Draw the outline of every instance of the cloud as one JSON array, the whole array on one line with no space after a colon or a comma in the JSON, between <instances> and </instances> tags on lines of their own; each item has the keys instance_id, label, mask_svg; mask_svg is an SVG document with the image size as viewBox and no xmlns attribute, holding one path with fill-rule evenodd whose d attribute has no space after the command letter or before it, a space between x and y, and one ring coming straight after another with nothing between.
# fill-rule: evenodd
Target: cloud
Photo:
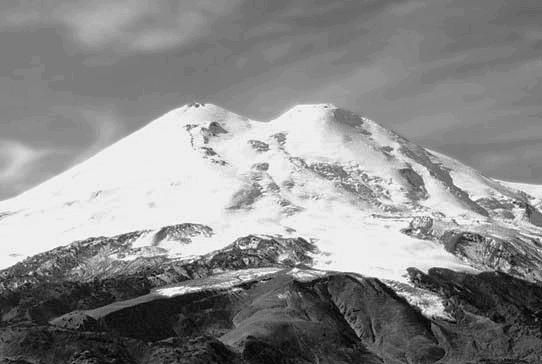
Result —
<instances>
[{"instance_id":1,"label":"cloud","mask_svg":"<svg viewBox=\"0 0 542 364\"><path fill-rule=\"evenodd\" d=\"M361 98L365 95L386 86L395 75L395 66L391 65L394 60L383 60L378 64L372 64L357 68L345 76L327 84L311 93L311 97L324 100L332 98L344 102L352 103L356 99ZM356 89L356 93L353 95L351 90Z\"/></svg>"},{"instance_id":2,"label":"cloud","mask_svg":"<svg viewBox=\"0 0 542 364\"><path fill-rule=\"evenodd\" d=\"M504 147L498 150L478 152L472 155L472 161L481 167L480 168L490 175L510 180L536 182L542 173L542 142L532 143L527 146L520 146L509 148Z\"/></svg>"},{"instance_id":3,"label":"cloud","mask_svg":"<svg viewBox=\"0 0 542 364\"><path fill-rule=\"evenodd\" d=\"M58 105L50 107L51 118L40 117L35 119L31 127L37 132L48 132L50 138L58 132L57 143L48 143L34 138L33 143L19 141L30 138L18 138L14 135L4 139L0 139L0 200L16 195L91 157L106 147L112 144L127 133L126 126L127 122L114 107L104 105L100 107L80 106L62 106Z\"/></svg>"},{"instance_id":4,"label":"cloud","mask_svg":"<svg viewBox=\"0 0 542 364\"><path fill-rule=\"evenodd\" d=\"M57 148L57 153L67 154L68 153L73 156L71 165L77 164L91 157L106 147L117 141L117 139L126 134L126 121L113 106L108 107L104 106L98 108L63 106L51 107L51 111L58 115L62 115L68 120L75 121L79 128L85 130L85 141L82 140L75 153L72 148L67 149Z\"/></svg>"},{"instance_id":5,"label":"cloud","mask_svg":"<svg viewBox=\"0 0 542 364\"><path fill-rule=\"evenodd\" d=\"M0 184L19 183L24 180L31 171L31 169L40 159L49 154L49 150L39 149L35 149L18 141L10 140L0 140Z\"/></svg>"},{"instance_id":6,"label":"cloud","mask_svg":"<svg viewBox=\"0 0 542 364\"><path fill-rule=\"evenodd\" d=\"M84 109L78 111L84 121L92 126L93 132L93 141L81 154L78 160L85 159L95 154L116 141L116 139L125 134L124 124L119 116L113 110L98 110Z\"/></svg>"},{"instance_id":7,"label":"cloud","mask_svg":"<svg viewBox=\"0 0 542 364\"><path fill-rule=\"evenodd\" d=\"M263 58L267 63L273 63L281 59L287 55L294 44L291 42L281 42L283 43L278 43L265 48L262 50Z\"/></svg>"},{"instance_id":8,"label":"cloud","mask_svg":"<svg viewBox=\"0 0 542 364\"><path fill-rule=\"evenodd\" d=\"M511 159L487 160L473 157L486 151L488 141L523 140L540 134L542 109L539 100L542 89L540 59L542 10L537 1L470 0L374 0L335 2L320 0L267 1L229 0L26 0L0 2L0 37L7 50L2 56L0 98L5 123L0 127L2 138L68 151L41 160L40 167L52 174L90 156L147 121L172 108L195 99L213 102L256 119L272 118L294 103L333 102L361 112L423 145L446 148L446 153L482 167L486 165L504 170L515 162ZM70 107L70 111L55 113L55 105ZM461 143L470 143L475 146L465 154ZM29 63L33 55L40 58Z\"/></svg>"},{"instance_id":9,"label":"cloud","mask_svg":"<svg viewBox=\"0 0 542 364\"><path fill-rule=\"evenodd\" d=\"M402 16L407 15L416 11L426 6L427 5L425 1L413 0L412 1L408 1L400 3L390 7L389 11L393 14L397 16Z\"/></svg>"},{"instance_id":10,"label":"cloud","mask_svg":"<svg viewBox=\"0 0 542 364\"><path fill-rule=\"evenodd\" d=\"M31 1L19 2L15 5L0 5L0 28L57 27L65 30L65 35L87 51L109 50L115 53L132 52L146 52L159 51L179 47L199 37L206 35L210 30L210 25L222 16L229 14L241 4L241 0L204 0L184 1L162 0L96 0L90 1L54 0L46 1Z\"/></svg>"}]
</instances>

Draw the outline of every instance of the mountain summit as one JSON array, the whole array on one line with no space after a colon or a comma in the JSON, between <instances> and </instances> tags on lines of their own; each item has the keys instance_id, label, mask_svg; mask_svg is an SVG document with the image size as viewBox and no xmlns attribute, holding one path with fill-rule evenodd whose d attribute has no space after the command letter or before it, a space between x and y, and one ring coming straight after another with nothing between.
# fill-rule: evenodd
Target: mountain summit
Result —
<instances>
[{"instance_id":1,"label":"mountain summit","mask_svg":"<svg viewBox=\"0 0 542 364\"><path fill-rule=\"evenodd\" d=\"M0 239L4 253L0 261L0 362L28 363L239 363L542 363L542 335L540 329L542 298L542 187L501 182L485 176L455 160L415 144L370 119L329 104L296 106L269 122L251 120L211 104L195 103L173 110L82 163L15 198L0 203Z\"/></svg>"},{"instance_id":2,"label":"mountain summit","mask_svg":"<svg viewBox=\"0 0 542 364\"><path fill-rule=\"evenodd\" d=\"M398 279L409 266L428 267L437 265L455 268L464 266L464 259L458 259L442 246L401 232L413 218L423 216L431 220L435 231L455 229L492 233L500 238L512 237L520 244L530 244L531 236L539 233L542 220L536 207L537 199L505 184L487 177L455 160L420 147L373 121L330 104L297 105L269 123L251 120L211 104L194 103L171 111L84 162L15 198L0 204L0 233L6 253L2 260L3 267L12 264L24 257L74 241L94 236L109 236L140 230L157 231L164 226L191 222L211 227L213 234L189 245L163 242L163 247L172 258L203 254L219 248L240 235L268 234L292 237L299 236L316 241L321 254L316 258L316 266L327 269L345 270ZM152 234L147 234L134 243L138 246L153 245Z\"/></svg>"}]
</instances>

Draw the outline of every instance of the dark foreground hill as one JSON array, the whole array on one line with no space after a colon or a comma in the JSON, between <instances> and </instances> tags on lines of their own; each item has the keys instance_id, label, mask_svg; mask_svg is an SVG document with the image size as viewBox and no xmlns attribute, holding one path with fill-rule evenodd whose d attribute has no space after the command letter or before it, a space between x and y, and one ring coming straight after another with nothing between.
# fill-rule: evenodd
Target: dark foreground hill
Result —
<instances>
[{"instance_id":1,"label":"dark foreground hill","mask_svg":"<svg viewBox=\"0 0 542 364\"><path fill-rule=\"evenodd\" d=\"M238 240L223 250L189 262L183 261L142 262L138 269L100 272L95 268L93 277L86 275L66 277L60 267L45 281L34 265L22 265L3 272L5 285L0 296L1 327L0 334L0 363L286 363L538 363L542 361L542 287L502 273L492 272L469 274L434 268L426 274L414 268L408 270L410 286L390 286L380 280L351 273L325 272L307 268L311 261L306 253L314 249L308 241L250 236ZM442 300L447 318L441 316L429 317L396 292L403 290L414 294L431 293Z\"/></svg>"}]
</instances>

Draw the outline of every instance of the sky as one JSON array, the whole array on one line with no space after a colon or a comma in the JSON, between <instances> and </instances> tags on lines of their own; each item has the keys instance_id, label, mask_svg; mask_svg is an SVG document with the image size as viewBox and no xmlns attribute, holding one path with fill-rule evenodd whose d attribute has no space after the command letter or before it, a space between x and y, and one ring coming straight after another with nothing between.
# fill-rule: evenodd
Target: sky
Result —
<instances>
[{"instance_id":1,"label":"sky","mask_svg":"<svg viewBox=\"0 0 542 364\"><path fill-rule=\"evenodd\" d=\"M92 0L18 0L0 2L0 199L10 198L82 161L169 110L194 101L211 102L253 119L269 120L298 103L333 103L360 113L396 131L415 142L458 159L494 178L542 184L542 0L289 0Z\"/></svg>"}]
</instances>

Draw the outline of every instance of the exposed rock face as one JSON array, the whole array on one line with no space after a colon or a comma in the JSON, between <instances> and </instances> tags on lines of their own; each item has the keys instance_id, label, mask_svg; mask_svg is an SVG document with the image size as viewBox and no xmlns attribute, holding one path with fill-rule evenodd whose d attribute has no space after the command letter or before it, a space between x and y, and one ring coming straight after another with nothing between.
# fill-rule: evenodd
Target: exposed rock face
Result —
<instances>
[{"instance_id":1,"label":"exposed rock face","mask_svg":"<svg viewBox=\"0 0 542 364\"><path fill-rule=\"evenodd\" d=\"M434 222L433 218L426 216L417 216L412 219L409 224L409 227L402 230L402 232L408 235L413 236L424 239L429 239L433 238L433 232L432 230Z\"/></svg>"},{"instance_id":2,"label":"exposed rock face","mask_svg":"<svg viewBox=\"0 0 542 364\"><path fill-rule=\"evenodd\" d=\"M1 213L0 211L0 220L9 216L13 214L13 212L6 211L2 211Z\"/></svg>"},{"instance_id":3,"label":"exposed rock face","mask_svg":"<svg viewBox=\"0 0 542 364\"><path fill-rule=\"evenodd\" d=\"M412 267L409 271L410 278L416 285L433 291L445 298L446 310L455 318L455 322L438 321L433 326L433 330L447 352L446 356L447 362L462 363L470 362L483 363L538 363L542 361L542 349L533 347L531 343L538 343L542 340L541 321L542 287L502 273L494 272L486 272L475 275L455 272L450 270L433 268L426 274ZM463 350L457 350L460 346Z\"/></svg>"},{"instance_id":4,"label":"exposed rock face","mask_svg":"<svg viewBox=\"0 0 542 364\"><path fill-rule=\"evenodd\" d=\"M263 187L258 183L251 183L248 184L238 191L234 193L232 197L230 206L227 207L227 209L235 210L244 209L249 209L263 193Z\"/></svg>"},{"instance_id":5,"label":"exposed rock face","mask_svg":"<svg viewBox=\"0 0 542 364\"><path fill-rule=\"evenodd\" d=\"M401 148L402 153L412 159L412 161L425 167L431 176L441 182L451 194L455 196L460 201L467 206L473 211L483 216L489 216L488 212L481 206L471 199L468 193L455 185L453 180L448 170L439 163L435 163L432 159L432 154L420 147L406 140L402 140L404 144Z\"/></svg>"},{"instance_id":6,"label":"exposed rock face","mask_svg":"<svg viewBox=\"0 0 542 364\"><path fill-rule=\"evenodd\" d=\"M185 129L189 135L190 139L190 144L193 149L199 151L204 159L208 159L213 163L224 166L228 163L221 158L219 154L209 145L210 140L223 134L227 134L228 132L218 121L212 121L205 124L208 125L194 124L186 124Z\"/></svg>"},{"instance_id":7,"label":"exposed rock face","mask_svg":"<svg viewBox=\"0 0 542 364\"><path fill-rule=\"evenodd\" d=\"M336 164L332 164L319 162L315 162L307 165L306 167L318 175L337 184L339 186L345 190L364 200L375 201L378 199L371 189L371 188L367 186L363 180L363 173L356 177L355 173L350 173L344 168L346 167Z\"/></svg>"},{"instance_id":8,"label":"exposed rock face","mask_svg":"<svg viewBox=\"0 0 542 364\"><path fill-rule=\"evenodd\" d=\"M131 261L119 261L117 269L113 270L107 265L97 265L90 275L72 274L79 271L79 264L93 254L100 254L93 244L87 245L80 242L35 256L1 272L2 277L0 293L0 322L10 323L30 320L42 323L69 311L82 310L105 305L115 301L132 298L149 293L151 289L174 283L212 275L224 271L249 268L278 266L283 267L312 263L312 254L316 252L314 245L301 238L286 238L250 235L240 238L222 249L202 256L197 259L172 259L165 256L141 257ZM54 270L42 268L49 267L53 256L55 257ZM118 242L118 238L114 237L113 242ZM122 264L127 265L121 269Z\"/></svg>"},{"instance_id":9,"label":"exposed rock face","mask_svg":"<svg viewBox=\"0 0 542 364\"><path fill-rule=\"evenodd\" d=\"M83 240L33 256L7 269L0 271L0 292L7 289L12 289L29 284L58 282L63 280L72 281L88 281L98 278L107 278L135 274L142 271L147 267L154 267L168 259L163 251L158 247L147 246L142 248L134 247L133 243L138 239L148 237L156 245L165 240L176 241L182 244L191 242L193 237L202 236L210 236L214 233L210 227L199 224L184 223L161 228L155 233L149 230L137 231L110 237L96 237ZM134 256L134 259L124 259L128 256Z\"/></svg>"},{"instance_id":10,"label":"exposed rock face","mask_svg":"<svg viewBox=\"0 0 542 364\"><path fill-rule=\"evenodd\" d=\"M525 209L526 216L529 222L534 225L540 227L542 227L542 214L538 209L534 207L529 204L526 204Z\"/></svg>"},{"instance_id":11,"label":"exposed rock face","mask_svg":"<svg viewBox=\"0 0 542 364\"><path fill-rule=\"evenodd\" d=\"M494 198L481 198L477 200L476 201L476 202L485 208L489 210L493 210L504 209L510 210L514 208L516 206L515 205L513 201L504 201Z\"/></svg>"},{"instance_id":12,"label":"exposed rock face","mask_svg":"<svg viewBox=\"0 0 542 364\"><path fill-rule=\"evenodd\" d=\"M542 281L542 272L540 269L542 262L542 258L536 248L527 246L518 241L518 244L494 237L481 235L476 233L456 231L448 231L440 238L446 250L456 255L465 259L474 266L484 269L488 268L499 271L508 273L515 276L534 281ZM518 249L520 245L524 249Z\"/></svg>"},{"instance_id":13,"label":"exposed rock face","mask_svg":"<svg viewBox=\"0 0 542 364\"><path fill-rule=\"evenodd\" d=\"M184 243L188 243L192 242L191 238L198 236L204 236L209 237L213 235L213 231L210 227L203 225L199 224L195 224L185 223L187 224L182 224L164 227L159 230L153 237L153 242L156 244L160 243L161 241L168 240L178 241Z\"/></svg>"},{"instance_id":14,"label":"exposed rock face","mask_svg":"<svg viewBox=\"0 0 542 364\"><path fill-rule=\"evenodd\" d=\"M429 321L399 297L388 287L378 280L366 278L358 279L342 276L334 276L329 279L327 287L332 300L346 320L362 341L388 362L434 363L443 357L446 352L438 346L438 342L431 331Z\"/></svg>"},{"instance_id":15,"label":"exposed rock face","mask_svg":"<svg viewBox=\"0 0 542 364\"><path fill-rule=\"evenodd\" d=\"M322 363L539 363L542 359L542 333L540 323L542 319L542 287L501 273L489 272L476 275L431 268L427 274L413 268L408 271L412 283L418 288L434 292L445 301L446 310L453 320L425 317L384 283L376 279L351 274L331 273L301 269L272 270L260 269L243 270L189 281L164 288L140 297L82 311L71 312L52 319L49 325L32 321L4 326L0 332L0 358L5 362L86 363ZM247 246L246 239L238 246Z\"/></svg>"},{"instance_id":16,"label":"exposed rock face","mask_svg":"<svg viewBox=\"0 0 542 364\"><path fill-rule=\"evenodd\" d=\"M515 216L513 211L518 208L521 212L517 215L524 217L525 220L538 227L542 227L542 214L539 209L531 204L525 193L520 193L514 198L497 199L495 198L482 198L476 201L478 204L504 218L513 219Z\"/></svg>"},{"instance_id":17,"label":"exposed rock face","mask_svg":"<svg viewBox=\"0 0 542 364\"><path fill-rule=\"evenodd\" d=\"M269 151L269 144L266 143L262 141L256 140L250 140L249 139L248 144L252 146L252 148L258 152L265 152Z\"/></svg>"},{"instance_id":18,"label":"exposed rock face","mask_svg":"<svg viewBox=\"0 0 542 364\"><path fill-rule=\"evenodd\" d=\"M404 178L407 183L409 187L409 193L410 197L414 200L420 199L424 199L428 197L423 178L416 172L410 167L406 168L403 168L399 170L400 175Z\"/></svg>"},{"instance_id":19,"label":"exposed rock face","mask_svg":"<svg viewBox=\"0 0 542 364\"><path fill-rule=\"evenodd\" d=\"M418 216L411 220L408 227L401 230L405 234L419 239L430 240L442 244L447 251L457 256L470 265L481 270L494 270L507 273L516 277L535 282L542 282L542 255L540 251L541 244L538 239L513 232L506 237L495 236L481 229L477 231L469 231L469 226L463 227L453 222L449 223L439 221L428 216Z\"/></svg>"},{"instance_id":20,"label":"exposed rock face","mask_svg":"<svg viewBox=\"0 0 542 364\"><path fill-rule=\"evenodd\" d=\"M49 326L23 326L11 327L0 333L0 352L6 357L16 357L31 361L41 358L51 363L67 363L85 359L89 362L154 363L229 363L383 363L379 356L370 352L357 337L342 316L336 311L325 289L326 282L302 283L285 274L280 274L264 280L248 282L224 291L206 291L153 300L106 313L98 319L101 332L63 330ZM32 345L32 350L23 351L24 345ZM51 349L60 345L59 351Z\"/></svg>"},{"instance_id":21,"label":"exposed rock face","mask_svg":"<svg viewBox=\"0 0 542 364\"><path fill-rule=\"evenodd\" d=\"M168 364L172 363L185 364L236 364L245 363L238 354L233 352L218 340L210 337L194 337L189 340L179 340L173 339L150 343L130 338L119 337L113 334L82 331L74 331L61 329L49 326L39 326L22 325L4 329L0 334L0 363L21 364L33 363L99 364L108 363L131 364Z\"/></svg>"},{"instance_id":22,"label":"exposed rock face","mask_svg":"<svg viewBox=\"0 0 542 364\"><path fill-rule=\"evenodd\" d=\"M269 168L269 163L264 162L262 163L257 163L252 166L252 167L254 170L263 172L268 170Z\"/></svg>"},{"instance_id":23,"label":"exposed rock face","mask_svg":"<svg viewBox=\"0 0 542 364\"><path fill-rule=\"evenodd\" d=\"M90 316L84 312L78 311L73 311L69 313L54 319L50 323L58 327L72 330L89 331L96 331L98 328L97 320Z\"/></svg>"},{"instance_id":24,"label":"exposed rock face","mask_svg":"<svg viewBox=\"0 0 542 364\"><path fill-rule=\"evenodd\" d=\"M356 200L362 202L367 205L388 211L396 210L394 206L387 205L384 201L389 199L390 192L384 186L383 179L377 176L372 176L362 169L361 165L349 165L347 166L336 163L328 163L316 161L307 161L297 157L290 157L290 162L298 168L308 171L319 177L331 182L338 188L351 196Z\"/></svg>"},{"instance_id":25,"label":"exposed rock face","mask_svg":"<svg viewBox=\"0 0 542 364\"><path fill-rule=\"evenodd\" d=\"M231 245L225 248L213 255L213 259L222 260L227 256L235 260L244 255L242 260L248 268L250 266L254 267L270 265L278 263L284 264L288 266L293 266L297 264L305 264L310 265L312 261L311 253L315 253L317 251L313 244L301 238L296 239L272 237L250 235L238 239Z\"/></svg>"},{"instance_id":26,"label":"exposed rock face","mask_svg":"<svg viewBox=\"0 0 542 364\"><path fill-rule=\"evenodd\" d=\"M359 115L353 112L347 110L341 109L334 109L333 111L333 115L335 119L338 122L346 123L346 124L354 126L359 126L363 125L363 118Z\"/></svg>"},{"instance_id":27,"label":"exposed rock face","mask_svg":"<svg viewBox=\"0 0 542 364\"><path fill-rule=\"evenodd\" d=\"M0 271L0 292L5 290L12 289L22 286L41 282L46 283L72 278L79 279L92 276L98 271L103 274L104 271L115 270L110 264L106 256L101 259L94 259L101 256L103 251L108 251L110 256L118 253L122 255L130 251L132 242L146 234L150 231L137 231L112 237L97 237L75 242L67 246L57 248L31 257L7 269ZM95 263L91 266L86 263L91 261ZM102 265L103 260L108 264Z\"/></svg>"},{"instance_id":28,"label":"exposed rock face","mask_svg":"<svg viewBox=\"0 0 542 364\"><path fill-rule=\"evenodd\" d=\"M277 142L280 147L282 147L285 145L287 138L287 137L286 133L280 132L279 133L273 134L271 137Z\"/></svg>"}]
</instances>

